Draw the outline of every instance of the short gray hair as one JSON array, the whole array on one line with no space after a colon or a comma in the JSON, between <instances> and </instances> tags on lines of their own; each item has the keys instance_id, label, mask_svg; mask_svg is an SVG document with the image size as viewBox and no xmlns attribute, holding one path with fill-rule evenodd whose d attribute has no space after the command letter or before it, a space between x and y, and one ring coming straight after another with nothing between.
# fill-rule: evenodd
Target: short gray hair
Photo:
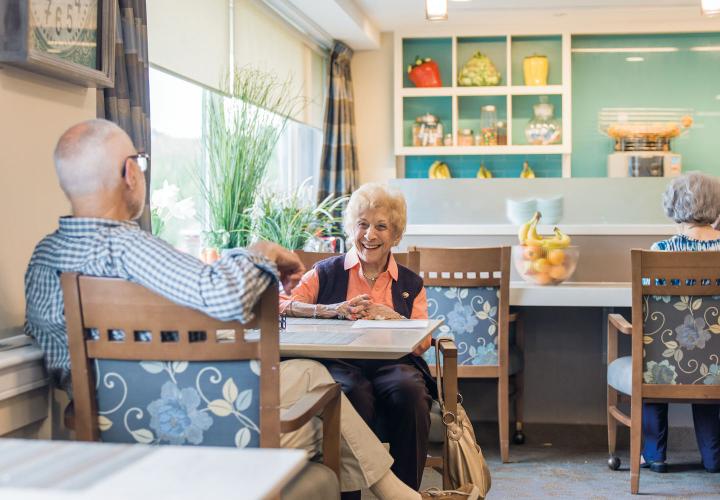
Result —
<instances>
[{"instance_id":1,"label":"short gray hair","mask_svg":"<svg viewBox=\"0 0 720 500\"><path fill-rule=\"evenodd\" d=\"M120 181L120 177L113 169L109 168L108 162L112 160L112 139L119 134L130 140L126 133L117 125L110 121L99 119L95 119L76 124L65 131L58 141L53 154L54 163L61 187L68 196L83 196L111 188Z\"/></svg>"},{"instance_id":2,"label":"short gray hair","mask_svg":"<svg viewBox=\"0 0 720 500\"><path fill-rule=\"evenodd\" d=\"M407 208L405 199L402 193L379 183L366 183L353 192L344 213L344 228L347 235L351 236L354 232L354 227L359 217L360 212L369 208L384 208L388 211L389 223L397 244L405 232L407 219Z\"/></svg>"},{"instance_id":3,"label":"short gray hair","mask_svg":"<svg viewBox=\"0 0 720 500\"><path fill-rule=\"evenodd\" d=\"M715 177L698 172L690 172L672 180L666 189L663 196L663 205L666 215L677 223L687 223L710 224L714 223L720 214L720 181Z\"/></svg>"}]
</instances>

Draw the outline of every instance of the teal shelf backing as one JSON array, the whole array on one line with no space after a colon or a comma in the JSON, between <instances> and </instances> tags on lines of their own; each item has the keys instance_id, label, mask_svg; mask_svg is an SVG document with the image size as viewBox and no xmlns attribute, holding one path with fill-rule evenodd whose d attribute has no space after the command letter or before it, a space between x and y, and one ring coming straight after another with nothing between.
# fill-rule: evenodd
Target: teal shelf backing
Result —
<instances>
[{"instance_id":1,"label":"teal shelf backing","mask_svg":"<svg viewBox=\"0 0 720 500\"><path fill-rule=\"evenodd\" d=\"M417 117L429 113L438 117L443 126L443 135L452 133L452 98L448 96L446 97L405 97L403 100L403 144L406 146L412 146L412 127Z\"/></svg>"},{"instance_id":2,"label":"teal shelf backing","mask_svg":"<svg viewBox=\"0 0 720 500\"><path fill-rule=\"evenodd\" d=\"M547 55L549 63L548 85L562 85L562 40L561 36L527 36L525 37L513 37L511 47L512 77L512 85L525 85L524 78L523 61L526 56L539 55Z\"/></svg>"},{"instance_id":3,"label":"teal shelf backing","mask_svg":"<svg viewBox=\"0 0 720 500\"><path fill-rule=\"evenodd\" d=\"M437 160L445 162L451 170L453 178L475 178L482 161L496 178L515 178L519 177L523 162L527 161L538 177L562 177L562 159L560 155L469 155L467 156L423 156L405 157L405 178L428 178L428 171L431 164Z\"/></svg>"},{"instance_id":4,"label":"teal shelf backing","mask_svg":"<svg viewBox=\"0 0 720 500\"><path fill-rule=\"evenodd\" d=\"M682 155L683 171L700 170L720 176L720 157L717 146L720 128L720 51L697 50L698 47L720 47L720 33L691 34L587 36L573 36L572 49L633 48L663 47L670 52L572 52L573 138L572 177L605 177L607 157L613 150L613 141L598 130L597 118L599 109L606 107L649 107L690 108L694 110L694 124L687 134L672 140L672 150ZM630 62L625 59L632 56L643 58L638 62Z\"/></svg>"},{"instance_id":5,"label":"teal shelf backing","mask_svg":"<svg viewBox=\"0 0 720 500\"><path fill-rule=\"evenodd\" d=\"M525 136L525 128L529 121L534 116L533 105L540 102L540 95L521 95L512 97L512 107L513 111L512 124L512 145L527 145L528 142ZM548 96L548 102L554 105L554 115L557 120L561 120L562 114L562 96L557 95Z\"/></svg>"},{"instance_id":6,"label":"teal shelf backing","mask_svg":"<svg viewBox=\"0 0 720 500\"><path fill-rule=\"evenodd\" d=\"M507 43L505 37L459 37L457 40L457 69L458 75L466 62L478 51L489 57L493 64L500 73L501 77L500 85L505 85L508 83L507 60Z\"/></svg>"},{"instance_id":7,"label":"teal shelf backing","mask_svg":"<svg viewBox=\"0 0 720 500\"><path fill-rule=\"evenodd\" d=\"M442 83L444 87L452 87L452 38L413 38L411 39L403 39L402 45L403 61L403 87L408 88L415 88L414 84L409 80L407 70L409 65L414 64L416 57L425 58L429 57L437 62L439 67Z\"/></svg>"}]
</instances>

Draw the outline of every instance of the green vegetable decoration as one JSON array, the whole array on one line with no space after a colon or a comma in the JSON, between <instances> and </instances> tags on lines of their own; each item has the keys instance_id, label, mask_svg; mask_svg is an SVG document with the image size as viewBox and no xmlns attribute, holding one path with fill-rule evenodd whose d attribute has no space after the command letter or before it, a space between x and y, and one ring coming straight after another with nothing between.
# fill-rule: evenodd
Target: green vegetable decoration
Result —
<instances>
[{"instance_id":1,"label":"green vegetable decoration","mask_svg":"<svg viewBox=\"0 0 720 500\"><path fill-rule=\"evenodd\" d=\"M457 83L461 86L496 86L500 84L501 80L501 75L492 62L489 57L477 51L465 64L459 74Z\"/></svg>"},{"instance_id":2,"label":"green vegetable decoration","mask_svg":"<svg viewBox=\"0 0 720 500\"><path fill-rule=\"evenodd\" d=\"M417 87L441 87L442 83L438 64L429 57L423 59L417 56L416 57L414 64L408 66L408 75L411 82Z\"/></svg>"}]
</instances>

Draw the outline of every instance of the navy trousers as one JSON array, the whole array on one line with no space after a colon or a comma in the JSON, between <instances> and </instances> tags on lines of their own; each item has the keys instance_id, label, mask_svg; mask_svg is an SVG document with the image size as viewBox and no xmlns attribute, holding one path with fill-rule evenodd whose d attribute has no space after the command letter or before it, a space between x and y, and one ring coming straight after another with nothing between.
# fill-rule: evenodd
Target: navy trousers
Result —
<instances>
[{"instance_id":1,"label":"navy trousers","mask_svg":"<svg viewBox=\"0 0 720 500\"><path fill-rule=\"evenodd\" d=\"M391 454L394 460L392 470L405 484L417 491L420 485L427 455L429 438L431 397L421 372L407 356L398 360L319 360L326 366L333 377L341 386L343 391L363 419L375 432L381 440L389 442Z\"/></svg>"},{"instance_id":2,"label":"navy trousers","mask_svg":"<svg viewBox=\"0 0 720 500\"><path fill-rule=\"evenodd\" d=\"M700 451L704 467L709 470L717 470L720 466L720 405L714 404L692 404L694 427L698 446ZM662 403L644 403L642 417L643 456L646 462L665 461L666 457L668 430L668 404Z\"/></svg>"}]
</instances>

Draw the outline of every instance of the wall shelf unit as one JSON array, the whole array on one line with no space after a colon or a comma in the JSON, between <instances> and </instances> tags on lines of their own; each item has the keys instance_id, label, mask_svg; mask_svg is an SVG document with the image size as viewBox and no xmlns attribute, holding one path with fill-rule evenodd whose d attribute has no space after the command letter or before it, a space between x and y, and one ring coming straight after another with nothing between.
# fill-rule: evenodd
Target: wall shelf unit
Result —
<instances>
[{"instance_id":1,"label":"wall shelf unit","mask_svg":"<svg viewBox=\"0 0 720 500\"><path fill-rule=\"evenodd\" d=\"M558 175L570 177L571 131L571 64L570 35L566 33L552 35L510 34L480 36L471 33L451 36L404 35L396 34L395 42L394 143L400 177L404 176L405 157L512 155L560 155L561 170ZM540 102L541 97L554 106L555 116L561 123L563 133L560 143L546 145L529 144L524 133L525 126L533 116L533 105ZM507 123L507 145L460 145L459 136L463 130L472 130L474 136L480 132L480 108L489 104L495 105L498 120ZM459 84L478 81L459 77L465 63L477 52L481 52L490 60L500 74L499 84L494 86L464 86ZM451 133L452 139L449 145L413 146L413 128L416 118L427 113L435 115L442 124L444 137ZM416 88L408 77L408 67L418 58L430 57L439 65L443 87ZM524 57L541 54L547 56L549 64L547 85L539 86L524 85L523 66Z\"/></svg>"}]
</instances>

